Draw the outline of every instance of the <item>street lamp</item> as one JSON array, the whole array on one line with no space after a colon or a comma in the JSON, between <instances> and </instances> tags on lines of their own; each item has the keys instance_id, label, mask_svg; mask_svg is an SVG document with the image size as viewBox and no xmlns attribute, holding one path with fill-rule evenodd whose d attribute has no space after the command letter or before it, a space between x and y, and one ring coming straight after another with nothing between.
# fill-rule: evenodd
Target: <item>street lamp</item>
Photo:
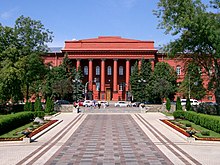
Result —
<instances>
[{"instance_id":1,"label":"street lamp","mask_svg":"<svg viewBox=\"0 0 220 165\"><path fill-rule=\"evenodd\" d=\"M73 79L72 81L75 85L76 83L76 101L78 101L78 83L80 83L82 81L78 79ZM74 95L74 92L73 93Z\"/></svg>"}]
</instances>

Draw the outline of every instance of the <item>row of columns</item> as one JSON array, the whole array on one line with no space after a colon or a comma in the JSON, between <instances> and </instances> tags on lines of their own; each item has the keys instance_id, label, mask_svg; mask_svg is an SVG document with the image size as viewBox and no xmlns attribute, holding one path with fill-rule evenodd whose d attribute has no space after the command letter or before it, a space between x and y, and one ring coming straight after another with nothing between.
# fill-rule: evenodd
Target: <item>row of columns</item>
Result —
<instances>
[{"instance_id":1,"label":"row of columns","mask_svg":"<svg viewBox=\"0 0 220 165\"><path fill-rule=\"evenodd\" d=\"M113 99L114 97L114 93L115 95L118 91L117 86L118 88L118 78L117 80L118 72L118 60L116 59L114 59L113 68ZM105 64L105 59L101 59L101 91L102 93L105 92L105 71L106 73ZM125 90L126 88L126 92L129 91L130 72L130 60L128 59L126 59L126 77L125 81L126 85ZM92 91L93 73L93 63L92 59L89 59L89 75L88 79L89 83L88 87L90 91ZM80 66L80 59L77 59L76 66L77 71ZM139 69L140 69L141 63L141 59L140 61L139 59L138 64Z\"/></svg>"}]
</instances>

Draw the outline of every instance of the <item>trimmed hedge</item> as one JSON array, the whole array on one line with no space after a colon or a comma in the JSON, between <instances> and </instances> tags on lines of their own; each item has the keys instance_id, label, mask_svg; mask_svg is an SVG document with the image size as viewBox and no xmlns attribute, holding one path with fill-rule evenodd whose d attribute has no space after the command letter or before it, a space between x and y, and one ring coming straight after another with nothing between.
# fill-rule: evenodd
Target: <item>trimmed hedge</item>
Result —
<instances>
[{"instance_id":1,"label":"trimmed hedge","mask_svg":"<svg viewBox=\"0 0 220 165\"><path fill-rule=\"evenodd\" d=\"M185 111L175 111L173 114L174 118L183 118L192 122L203 127L216 132L219 133L220 133L220 117L218 116L209 115L197 113L195 112L189 111L183 112Z\"/></svg>"},{"instance_id":2,"label":"trimmed hedge","mask_svg":"<svg viewBox=\"0 0 220 165\"><path fill-rule=\"evenodd\" d=\"M5 115L0 120L0 133L1 135L10 131L14 129L24 125L30 122L34 119L34 113L32 112L20 112L15 114Z\"/></svg>"}]
</instances>

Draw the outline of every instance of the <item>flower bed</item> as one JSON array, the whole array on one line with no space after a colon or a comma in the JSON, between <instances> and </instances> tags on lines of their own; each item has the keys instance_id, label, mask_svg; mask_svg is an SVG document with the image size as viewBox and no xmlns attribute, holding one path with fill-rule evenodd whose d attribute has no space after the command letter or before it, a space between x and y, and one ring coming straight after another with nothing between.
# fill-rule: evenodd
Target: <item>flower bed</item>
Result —
<instances>
[{"instance_id":1,"label":"flower bed","mask_svg":"<svg viewBox=\"0 0 220 165\"><path fill-rule=\"evenodd\" d=\"M171 127L184 135L188 137L192 137L191 136L195 138L197 140L212 141L220 141L220 138L210 137L198 137L194 134L192 134L194 135L190 134L189 130L185 129L182 128L175 124L170 121L172 120L161 120L161 121Z\"/></svg>"},{"instance_id":2,"label":"flower bed","mask_svg":"<svg viewBox=\"0 0 220 165\"><path fill-rule=\"evenodd\" d=\"M48 127L58 121L59 120L49 120L49 121L37 128L32 131L28 136L29 137L31 137L35 135ZM23 137L16 137L4 138L0 138L0 141L22 141L25 136L21 136Z\"/></svg>"}]
</instances>

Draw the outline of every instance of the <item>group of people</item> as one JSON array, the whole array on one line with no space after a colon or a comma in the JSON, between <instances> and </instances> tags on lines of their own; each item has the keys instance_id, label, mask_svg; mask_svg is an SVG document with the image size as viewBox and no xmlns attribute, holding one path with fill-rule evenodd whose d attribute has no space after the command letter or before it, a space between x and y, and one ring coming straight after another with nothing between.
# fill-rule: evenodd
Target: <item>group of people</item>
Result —
<instances>
[{"instance_id":1,"label":"group of people","mask_svg":"<svg viewBox=\"0 0 220 165\"><path fill-rule=\"evenodd\" d=\"M95 108L97 105L100 110L101 106L103 106L104 110L106 108L106 104L105 103L101 103L101 101L97 101L97 103L94 99L93 102L93 106L90 106Z\"/></svg>"}]
</instances>

